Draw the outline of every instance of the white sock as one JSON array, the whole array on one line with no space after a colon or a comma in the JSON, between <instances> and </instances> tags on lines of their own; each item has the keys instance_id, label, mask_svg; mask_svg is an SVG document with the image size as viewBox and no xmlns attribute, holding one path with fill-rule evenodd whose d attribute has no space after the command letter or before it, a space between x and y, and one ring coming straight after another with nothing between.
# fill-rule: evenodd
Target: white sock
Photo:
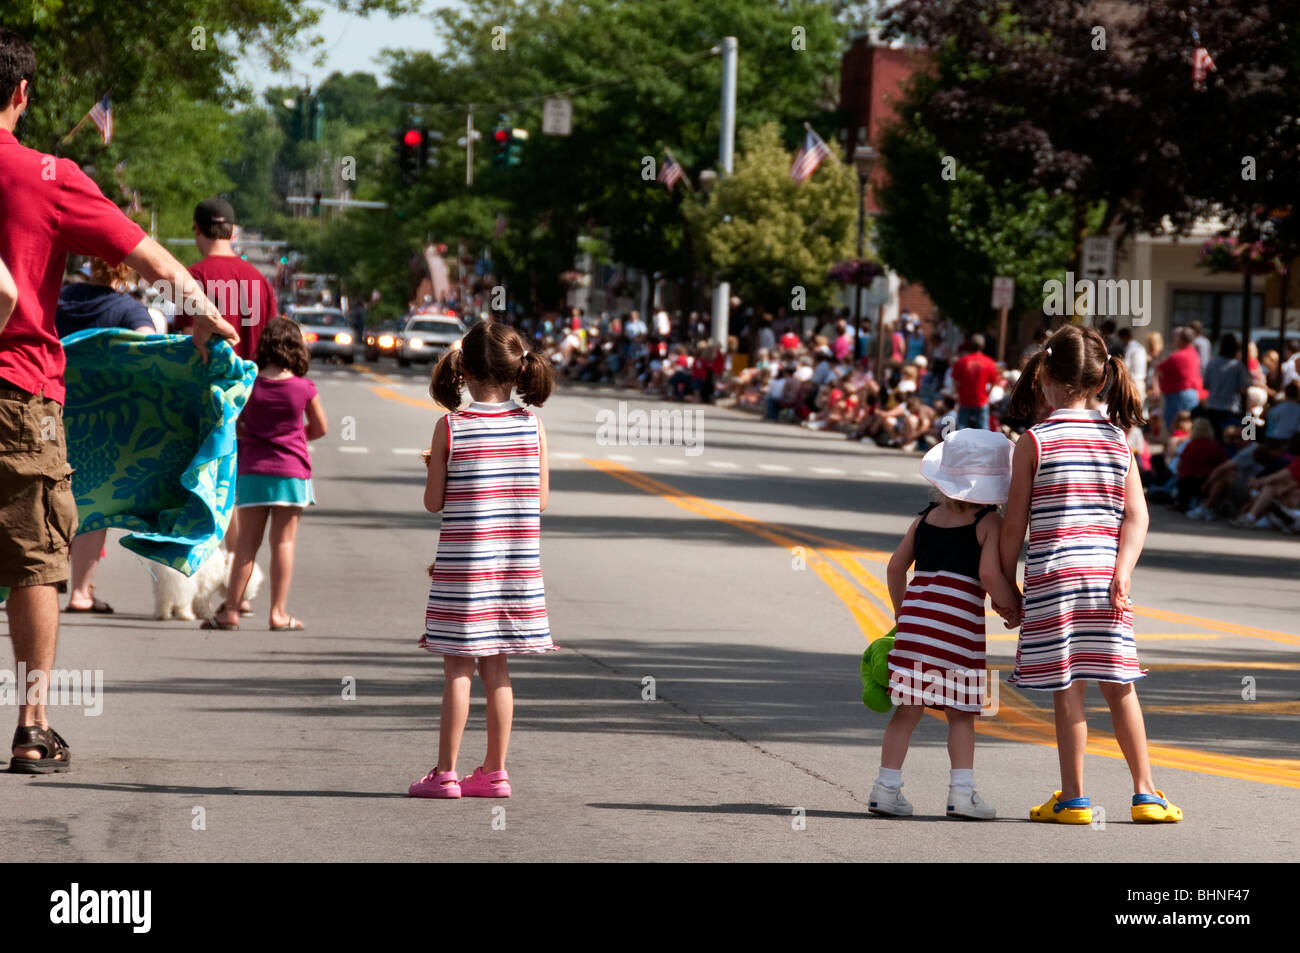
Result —
<instances>
[{"instance_id":1,"label":"white sock","mask_svg":"<svg viewBox=\"0 0 1300 953\"><path fill-rule=\"evenodd\" d=\"M973 790L973 769L950 769L950 787L957 790Z\"/></svg>"},{"instance_id":2,"label":"white sock","mask_svg":"<svg viewBox=\"0 0 1300 953\"><path fill-rule=\"evenodd\" d=\"M902 787L902 773L901 769L890 769L882 766L875 782L885 788L898 789Z\"/></svg>"}]
</instances>

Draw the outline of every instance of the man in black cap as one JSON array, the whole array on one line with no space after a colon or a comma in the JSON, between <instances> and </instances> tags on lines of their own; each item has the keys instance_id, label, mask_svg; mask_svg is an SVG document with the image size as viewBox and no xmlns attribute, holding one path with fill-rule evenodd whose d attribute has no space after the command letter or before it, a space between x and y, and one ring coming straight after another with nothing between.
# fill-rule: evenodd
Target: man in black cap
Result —
<instances>
[{"instance_id":1,"label":"man in black cap","mask_svg":"<svg viewBox=\"0 0 1300 953\"><path fill-rule=\"evenodd\" d=\"M268 281L256 267L241 259L234 251L231 242L237 222L233 208L222 198L210 198L199 203L194 212L194 233L196 245L204 258L189 269L194 278L200 282L209 300L215 303L228 322L239 330L240 339L234 350L243 358L253 360L263 327L277 314L276 295ZM176 331L188 332L188 318L178 313Z\"/></svg>"}]
</instances>

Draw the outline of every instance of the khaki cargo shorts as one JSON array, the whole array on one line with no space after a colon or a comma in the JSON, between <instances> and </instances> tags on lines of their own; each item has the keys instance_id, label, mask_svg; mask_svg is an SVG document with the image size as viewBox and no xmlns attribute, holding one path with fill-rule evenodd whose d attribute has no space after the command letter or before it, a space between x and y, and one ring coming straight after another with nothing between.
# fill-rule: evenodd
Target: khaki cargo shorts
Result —
<instances>
[{"instance_id":1,"label":"khaki cargo shorts","mask_svg":"<svg viewBox=\"0 0 1300 953\"><path fill-rule=\"evenodd\" d=\"M69 578L69 544L78 526L77 508L71 485L72 468L68 465L62 406L56 402L0 383L0 586L19 587L63 582Z\"/></svg>"}]
</instances>

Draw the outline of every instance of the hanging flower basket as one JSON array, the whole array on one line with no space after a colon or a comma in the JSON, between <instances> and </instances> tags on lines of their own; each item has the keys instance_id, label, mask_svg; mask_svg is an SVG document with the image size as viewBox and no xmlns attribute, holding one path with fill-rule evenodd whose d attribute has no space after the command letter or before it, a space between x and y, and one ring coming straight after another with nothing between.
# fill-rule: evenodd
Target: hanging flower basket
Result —
<instances>
[{"instance_id":1,"label":"hanging flower basket","mask_svg":"<svg viewBox=\"0 0 1300 953\"><path fill-rule=\"evenodd\" d=\"M878 262L862 259L851 259L836 264L829 270L828 277L832 282L848 286L869 285L878 277L884 274L884 269Z\"/></svg>"},{"instance_id":2,"label":"hanging flower basket","mask_svg":"<svg viewBox=\"0 0 1300 953\"><path fill-rule=\"evenodd\" d=\"M591 283L590 275L579 271L574 270L563 272L559 275L560 282L570 289L590 287Z\"/></svg>"},{"instance_id":3,"label":"hanging flower basket","mask_svg":"<svg viewBox=\"0 0 1300 953\"><path fill-rule=\"evenodd\" d=\"M1213 273L1232 272L1265 275L1277 271L1279 266L1279 252L1273 244L1262 240L1244 244L1234 237L1215 237L1204 242L1200 251L1199 266Z\"/></svg>"}]
</instances>

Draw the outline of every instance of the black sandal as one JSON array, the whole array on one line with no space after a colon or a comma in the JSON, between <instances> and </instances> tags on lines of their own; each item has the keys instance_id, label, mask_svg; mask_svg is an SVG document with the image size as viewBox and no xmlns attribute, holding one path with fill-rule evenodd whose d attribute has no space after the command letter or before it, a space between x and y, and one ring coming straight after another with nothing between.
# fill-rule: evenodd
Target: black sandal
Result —
<instances>
[{"instance_id":1,"label":"black sandal","mask_svg":"<svg viewBox=\"0 0 1300 953\"><path fill-rule=\"evenodd\" d=\"M45 756L39 759L12 757L9 769L11 773L28 774L43 774L68 771L70 765L71 753L66 741L53 728L41 728L37 726L21 726L16 729L11 748L40 748Z\"/></svg>"}]
</instances>

